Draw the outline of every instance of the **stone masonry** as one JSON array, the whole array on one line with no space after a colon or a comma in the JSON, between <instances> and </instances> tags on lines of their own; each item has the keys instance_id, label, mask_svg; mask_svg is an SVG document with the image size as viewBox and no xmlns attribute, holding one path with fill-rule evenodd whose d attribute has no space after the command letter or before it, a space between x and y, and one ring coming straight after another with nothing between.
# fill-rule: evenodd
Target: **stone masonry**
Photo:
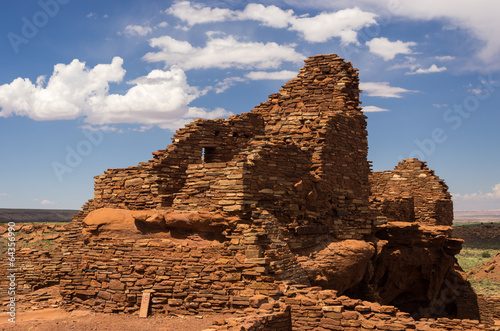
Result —
<instances>
[{"instance_id":1,"label":"stone masonry","mask_svg":"<svg viewBox=\"0 0 500 331\"><path fill-rule=\"evenodd\" d=\"M378 210L391 221L419 222L420 223L434 225L451 225L453 221L453 207L451 196L445 183L428 168L425 162L415 159L408 159L401 162L391 171L387 171L373 172L370 177L371 187L371 193L370 200L372 207Z\"/></svg>"},{"instance_id":2,"label":"stone masonry","mask_svg":"<svg viewBox=\"0 0 500 331\"><path fill-rule=\"evenodd\" d=\"M242 315L257 314L254 323L285 330L360 328L387 330L391 321L398 321L402 328L416 328L415 318L451 318L422 324L450 325L450 330L469 324L478 329L488 329L476 322L461 322L455 318L480 319L477 298L453 257L460 251L462 241L451 237L452 203L446 185L420 160L404 160L392 171L371 173L368 152L366 118L360 107L357 68L335 55L319 55L307 59L298 76L248 113L215 120L197 120L177 131L168 148L153 153L152 159L124 169L110 169L95 178L95 194L75 217L51 251L28 249L19 252L20 274L29 275L19 281L25 294L59 280L64 306L70 309L81 306L110 313L138 313L143 292L151 292L151 313L183 314L232 313ZM440 298L451 294L454 300L443 302Z\"/></svg>"}]
</instances>

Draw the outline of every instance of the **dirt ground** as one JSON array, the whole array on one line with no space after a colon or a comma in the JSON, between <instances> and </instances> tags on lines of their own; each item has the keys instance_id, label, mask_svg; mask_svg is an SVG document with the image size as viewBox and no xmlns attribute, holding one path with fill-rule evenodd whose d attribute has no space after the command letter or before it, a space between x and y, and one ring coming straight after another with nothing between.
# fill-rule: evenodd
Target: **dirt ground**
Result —
<instances>
[{"instance_id":1,"label":"dirt ground","mask_svg":"<svg viewBox=\"0 0 500 331\"><path fill-rule=\"evenodd\" d=\"M0 324L0 330L44 331L60 331L73 330L98 331L105 330L114 331L118 330L123 331L149 330L168 331L195 331L209 328L215 320L226 317L222 315L176 316L178 317L160 316L152 316L145 318L140 318L136 315L112 314L104 314L81 310L77 310L70 312L65 311L59 308L49 309L51 308L33 311L18 312L15 325L7 320L4 312Z\"/></svg>"}]
</instances>

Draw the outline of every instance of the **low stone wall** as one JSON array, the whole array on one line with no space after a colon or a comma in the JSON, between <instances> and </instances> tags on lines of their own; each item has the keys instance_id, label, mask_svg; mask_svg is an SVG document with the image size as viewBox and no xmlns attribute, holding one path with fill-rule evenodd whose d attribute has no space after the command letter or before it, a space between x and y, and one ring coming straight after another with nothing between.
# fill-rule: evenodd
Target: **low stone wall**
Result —
<instances>
[{"instance_id":1,"label":"low stone wall","mask_svg":"<svg viewBox=\"0 0 500 331\"><path fill-rule=\"evenodd\" d=\"M396 166L394 170L373 172L370 176L371 190L370 202L372 207L388 218L389 221L395 221L418 222L423 224L436 225L446 225L451 226L453 222L453 205L448 188L444 181L434 174L434 171L429 169L425 162L415 159L407 159L402 161ZM413 213L410 211L413 207Z\"/></svg>"},{"instance_id":2,"label":"low stone wall","mask_svg":"<svg viewBox=\"0 0 500 331\"><path fill-rule=\"evenodd\" d=\"M18 295L28 294L38 289L59 284L61 278L70 270L64 261L67 257L64 247L64 242L71 239L71 226L68 224L20 224L16 226L16 247L14 266L15 271L16 295L20 301L24 299ZM6 278L7 273L7 269L13 269L8 265L8 261L3 261L0 270L0 298L3 302L7 302L4 298L8 298L7 293L9 286L9 279ZM7 229L3 225L0 229L0 234L5 238ZM5 250L4 242L2 242L2 250Z\"/></svg>"},{"instance_id":3,"label":"low stone wall","mask_svg":"<svg viewBox=\"0 0 500 331\"><path fill-rule=\"evenodd\" d=\"M498 330L494 327L486 325L473 320L463 320L443 318L414 320L409 314L400 311L392 306L386 306L357 299L352 299L345 296L337 296L335 291L329 290L322 290L317 287L313 288L301 287L290 287L285 291L284 296L279 299L279 315L290 310L291 322L289 326L282 324L282 328L273 329L276 330L388 330L396 331L415 330ZM272 330L272 328L264 329L256 328L255 321L259 319L258 315L245 318L237 319L228 319L223 323L219 322L211 330ZM260 321L265 320L264 316L270 315L264 311Z\"/></svg>"},{"instance_id":4,"label":"low stone wall","mask_svg":"<svg viewBox=\"0 0 500 331\"><path fill-rule=\"evenodd\" d=\"M242 331L240 330L255 331L261 330L263 331L267 331L271 330L276 331L284 330L282 331L292 330L291 311L289 306L284 306L284 309L278 312L258 314L242 317L229 318L216 321L212 328L202 330L205 331L233 330Z\"/></svg>"},{"instance_id":5,"label":"low stone wall","mask_svg":"<svg viewBox=\"0 0 500 331\"><path fill-rule=\"evenodd\" d=\"M492 297L487 299L489 300L487 301L493 302L494 308L493 312L494 311L493 315L495 320L500 320L500 297Z\"/></svg>"},{"instance_id":6,"label":"low stone wall","mask_svg":"<svg viewBox=\"0 0 500 331\"><path fill-rule=\"evenodd\" d=\"M478 295L478 300L481 319L483 321L486 323L494 324L496 320L500 320L500 297L486 297L482 295Z\"/></svg>"}]
</instances>

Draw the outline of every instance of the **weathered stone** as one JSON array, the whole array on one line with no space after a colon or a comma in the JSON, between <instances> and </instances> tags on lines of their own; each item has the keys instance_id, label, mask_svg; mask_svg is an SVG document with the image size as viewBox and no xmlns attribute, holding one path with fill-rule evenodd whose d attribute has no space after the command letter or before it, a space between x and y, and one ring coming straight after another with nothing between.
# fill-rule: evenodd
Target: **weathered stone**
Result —
<instances>
[{"instance_id":1,"label":"weathered stone","mask_svg":"<svg viewBox=\"0 0 500 331\"><path fill-rule=\"evenodd\" d=\"M109 289L114 290L121 290L125 289L125 284L118 280L114 279L111 279L109 283Z\"/></svg>"}]
</instances>

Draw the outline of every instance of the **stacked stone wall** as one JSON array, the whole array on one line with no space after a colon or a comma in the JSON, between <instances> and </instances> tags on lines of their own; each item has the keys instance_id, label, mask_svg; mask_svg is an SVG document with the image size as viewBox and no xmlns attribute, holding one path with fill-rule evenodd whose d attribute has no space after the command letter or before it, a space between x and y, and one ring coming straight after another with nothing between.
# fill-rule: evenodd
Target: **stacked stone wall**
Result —
<instances>
[{"instance_id":1,"label":"stacked stone wall","mask_svg":"<svg viewBox=\"0 0 500 331\"><path fill-rule=\"evenodd\" d=\"M385 330L401 331L418 330L497 330L494 326L482 324L474 320L462 320L446 318L428 319L424 318L419 320L413 319L410 314L402 312L392 306L382 305L338 295L334 291L317 288L292 287L287 289L279 301L275 303L273 307L281 307L274 313L278 318L290 313L290 325L278 330ZM262 315L259 321L258 315L245 318L227 319L225 324L213 326L211 330L266 330L259 328L269 315L266 309L261 309Z\"/></svg>"},{"instance_id":2,"label":"stacked stone wall","mask_svg":"<svg viewBox=\"0 0 500 331\"><path fill-rule=\"evenodd\" d=\"M95 194L76 218L76 222L81 221L90 211L105 207L135 210L170 208L181 210L197 210L220 211L229 216L237 216L246 221L256 221L262 212L271 214L283 224L290 224L290 231L311 234L327 233L338 239L364 238L372 233L372 215L369 209L369 181L370 166L367 160L367 142L366 119L360 109L357 68L335 55L323 55L309 58L297 77L283 86L279 93L268 96L269 100L257 106L249 113L233 116L226 120L197 120L176 132L172 144L165 149L153 153L153 159L125 169L110 169L95 179Z\"/></svg>"},{"instance_id":3,"label":"stacked stone wall","mask_svg":"<svg viewBox=\"0 0 500 331\"><path fill-rule=\"evenodd\" d=\"M432 225L451 225L453 221L453 206L450 193L448 191L448 186L427 167L426 163L416 159L407 159L398 163L394 170L390 171L373 172L370 177L371 187L371 197L370 195L371 206L391 221L417 222Z\"/></svg>"},{"instance_id":4,"label":"stacked stone wall","mask_svg":"<svg viewBox=\"0 0 500 331\"><path fill-rule=\"evenodd\" d=\"M18 255L18 297L44 287L60 283L63 300L57 304L67 309L82 308L111 313L138 313L143 292L151 292L151 314L183 314L232 313L236 317L217 322L210 330L322 330L402 330L497 330L491 324L491 317L498 318L498 298L483 298L487 305L482 305L485 316L482 324L475 320L440 318L435 319L423 318L416 320L409 314L390 306L337 295L335 290L324 290L319 287L289 286L273 280L258 259L249 259L244 257L233 240L232 246L216 245L208 247L189 247L166 240L115 240L103 238L85 246L82 242L58 241L50 251L41 249L21 249ZM34 297L31 306L42 308L44 298ZM68 227L59 227L57 233L68 234ZM489 309L496 303L496 310ZM28 303L21 300L19 304Z\"/></svg>"}]
</instances>

